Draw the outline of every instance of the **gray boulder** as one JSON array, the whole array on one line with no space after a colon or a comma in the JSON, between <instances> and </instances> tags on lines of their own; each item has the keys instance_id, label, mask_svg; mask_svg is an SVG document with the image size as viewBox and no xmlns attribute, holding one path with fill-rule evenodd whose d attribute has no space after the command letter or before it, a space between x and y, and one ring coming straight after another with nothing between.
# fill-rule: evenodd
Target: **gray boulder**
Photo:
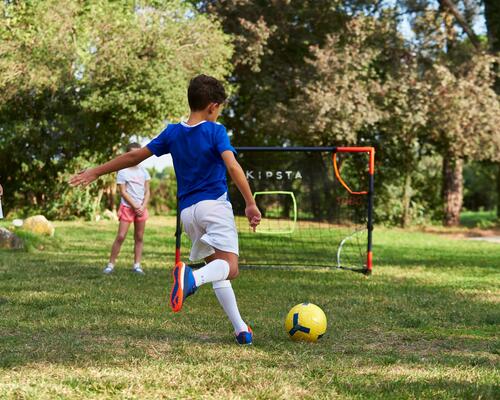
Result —
<instances>
[{"instance_id":1,"label":"gray boulder","mask_svg":"<svg viewBox=\"0 0 500 400\"><path fill-rule=\"evenodd\" d=\"M16 235L7 229L2 227L0 227L0 248L15 249L20 249L24 247L24 242Z\"/></svg>"}]
</instances>

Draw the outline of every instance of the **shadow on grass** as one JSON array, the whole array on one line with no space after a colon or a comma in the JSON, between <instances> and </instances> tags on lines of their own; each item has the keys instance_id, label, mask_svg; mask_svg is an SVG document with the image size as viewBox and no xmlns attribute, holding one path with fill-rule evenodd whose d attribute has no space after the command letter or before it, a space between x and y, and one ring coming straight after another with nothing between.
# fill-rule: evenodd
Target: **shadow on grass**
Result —
<instances>
[{"instance_id":1,"label":"shadow on grass","mask_svg":"<svg viewBox=\"0 0 500 400\"><path fill-rule=\"evenodd\" d=\"M482 243L467 243L464 241L457 241L456 246L429 246L421 245L413 247L393 245L389 244L379 244L375 247L374 256L375 271L378 265L386 266L409 267L421 266L440 269L457 267L478 268L496 270L500 269L500 245L496 244Z\"/></svg>"},{"instance_id":2,"label":"shadow on grass","mask_svg":"<svg viewBox=\"0 0 500 400\"><path fill-rule=\"evenodd\" d=\"M394 376L390 378L380 374L375 374L364 376L363 379L353 379L348 382L338 379L334 379L332 384L346 394L363 394L364 398L370 398L372 397L389 399L398 398L432 398L436 398L485 399L497 399L500 394L500 387L498 386L449 378L411 378L411 371L409 371L407 376Z\"/></svg>"},{"instance_id":3,"label":"shadow on grass","mask_svg":"<svg viewBox=\"0 0 500 400\"><path fill-rule=\"evenodd\" d=\"M466 248L457 242L433 243L434 237L402 242L389 237L376 246L382 273L367 278L351 272L301 268L279 269L270 268L244 269L234 285L242 314L256 334L255 346L248 350L261 368L286 370L291 369L331 377L324 385L334 385L341 392L391 398L390 393L429 396L442 392L451 393L455 398L491 397L498 392L498 386L465 383L446 373L448 369L478 369L488 376L494 374L500 363L500 350L497 338L500 315L494 292L480 289L485 285L496 285L490 276L500 265L495 245L472 244ZM10 368L44 362L68 365L123 365L159 360L169 365L188 362L204 367L220 361L220 352L228 351L238 359L231 328L210 287L204 287L190 299L181 314L170 313L167 302L170 274L163 250L174 244L171 237L166 244L155 235L146 249L152 267L143 278L125 271L123 260L113 276L102 276L100 267L113 238L115 226L110 228L97 242L82 239L93 232L86 228L78 232L62 229L61 235L66 237L61 250L30 253L0 252L0 368ZM328 333L318 345L299 344L289 341L283 329L284 316L292 306L303 301L315 302L324 309L329 321ZM412 379L412 368L433 371L437 368L444 371L440 379L427 376ZM423 267L439 273L436 278L413 273L411 267ZM399 368L402 363L410 369L398 373L385 371ZM124 248L122 260L130 259L131 249ZM348 372L340 372L344 362L353 366Z\"/></svg>"},{"instance_id":4,"label":"shadow on grass","mask_svg":"<svg viewBox=\"0 0 500 400\"><path fill-rule=\"evenodd\" d=\"M32 260L26 255L14 266L1 270L1 311L0 366L5 368L43 361L64 363L137 358L143 357L147 348L161 342L177 347L197 343L216 345L233 344L231 330L210 288L202 288L183 312L178 315L171 314L167 304L169 274L167 270L153 269L143 278L124 271L117 271L115 276L103 276L97 270L76 266L69 261ZM322 346L313 347L314 352L333 362L339 354L364 357L382 363L398 360L427 364L426 359L444 365L472 365L485 362L488 366L500 351L492 339L500 321L500 313L496 304L457 291L452 287L436 286L409 279L386 277L365 278L356 274L323 270L300 271L248 270L242 272L245 278L235 284L242 311L258 333L256 347L271 353L295 350L294 344L288 342L281 324L289 307L303 301L311 301L322 306L331 318L329 333ZM304 347L305 353L310 352L311 347Z\"/></svg>"}]
</instances>

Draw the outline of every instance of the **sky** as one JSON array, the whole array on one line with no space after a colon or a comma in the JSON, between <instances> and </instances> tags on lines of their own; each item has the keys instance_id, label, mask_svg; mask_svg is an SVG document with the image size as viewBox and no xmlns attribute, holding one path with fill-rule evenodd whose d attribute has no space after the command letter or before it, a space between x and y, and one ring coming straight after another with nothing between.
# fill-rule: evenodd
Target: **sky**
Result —
<instances>
[{"instance_id":1,"label":"sky","mask_svg":"<svg viewBox=\"0 0 500 400\"><path fill-rule=\"evenodd\" d=\"M174 164L170 155L166 155L159 157L157 157L153 155L153 156L141 163L141 165L145 167L146 168L153 168L153 167L157 170L162 170L168 166L172 166ZM140 142L142 146L144 146L148 144L150 140L149 138L143 138Z\"/></svg>"}]
</instances>

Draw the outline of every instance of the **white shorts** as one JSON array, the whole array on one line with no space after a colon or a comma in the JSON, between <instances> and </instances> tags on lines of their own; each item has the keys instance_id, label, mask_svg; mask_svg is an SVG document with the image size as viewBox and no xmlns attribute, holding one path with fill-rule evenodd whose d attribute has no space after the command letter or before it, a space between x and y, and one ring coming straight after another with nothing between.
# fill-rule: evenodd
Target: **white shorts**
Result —
<instances>
[{"instance_id":1,"label":"white shorts","mask_svg":"<svg viewBox=\"0 0 500 400\"><path fill-rule=\"evenodd\" d=\"M227 200L227 195L225 194L216 200L203 200L181 211L181 220L185 230L192 242L191 252L189 257L191 261L197 261L205 258L213 254L216 249L223 251L239 254L238 243L238 236L231 203Z\"/></svg>"}]
</instances>

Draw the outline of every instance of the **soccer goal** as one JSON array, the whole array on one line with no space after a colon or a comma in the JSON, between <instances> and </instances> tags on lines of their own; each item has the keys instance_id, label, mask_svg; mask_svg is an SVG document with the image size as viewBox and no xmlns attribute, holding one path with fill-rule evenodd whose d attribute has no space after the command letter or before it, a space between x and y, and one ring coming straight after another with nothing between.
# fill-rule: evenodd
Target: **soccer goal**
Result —
<instances>
[{"instance_id":1,"label":"soccer goal","mask_svg":"<svg viewBox=\"0 0 500 400\"><path fill-rule=\"evenodd\" d=\"M230 182L229 192L239 232L240 265L305 266L328 266L370 274L372 270L372 217L374 189L374 149L370 147L239 147L237 157L246 175L263 218L255 233L251 231L244 213L245 204L236 187Z\"/></svg>"}]
</instances>

